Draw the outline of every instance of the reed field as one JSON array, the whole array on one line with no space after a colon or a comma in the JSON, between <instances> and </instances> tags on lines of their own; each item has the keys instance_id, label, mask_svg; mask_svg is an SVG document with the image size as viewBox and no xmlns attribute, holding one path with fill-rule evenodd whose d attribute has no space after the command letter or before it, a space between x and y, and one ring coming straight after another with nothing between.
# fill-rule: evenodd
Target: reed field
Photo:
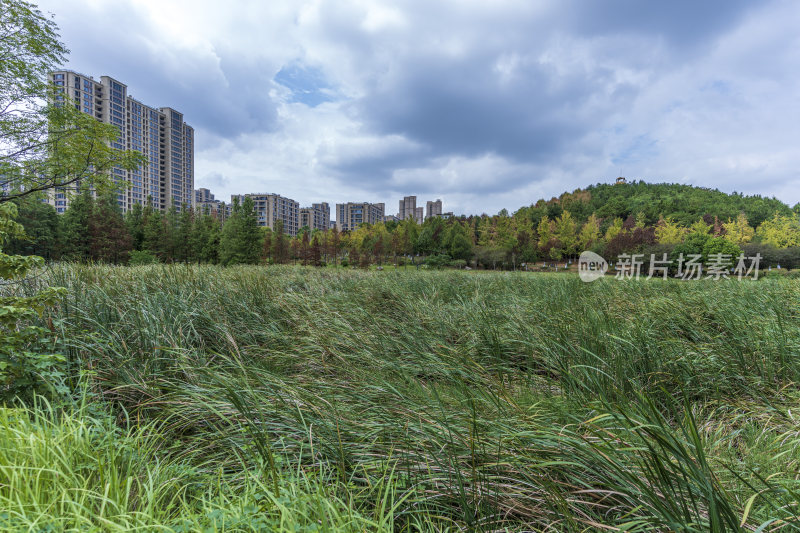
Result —
<instances>
[{"instance_id":1,"label":"reed field","mask_svg":"<svg viewBox=\"0 0 800 533\"><path fill-rule=\"evenodd\" d=\"M54 349L65 355L69 399L38 397L33 404L0 407L0 530L47 531L303 531L630 531L791 531L800 528L800 279L671 281L606 279L583 284L575 274L398 270L368 271L329 268L166 265L123 267L55 264L33 284L66 287L67 297L40 320L57 335Z\"/></svg>"}]
</instances>

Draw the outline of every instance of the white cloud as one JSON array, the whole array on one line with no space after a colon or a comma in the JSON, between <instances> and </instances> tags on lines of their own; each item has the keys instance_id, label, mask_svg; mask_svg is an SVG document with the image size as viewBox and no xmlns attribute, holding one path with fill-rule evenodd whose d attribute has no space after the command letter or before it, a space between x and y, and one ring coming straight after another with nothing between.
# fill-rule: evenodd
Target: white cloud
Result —
<instances>
[{"instance_id":1,"label":"white cloud","mask_svg":"<svg viewBox=\"0 0 800 533\"><path fill-rule=\"evenodd\" d=\"M288 1L130 0L111 3L97 0L43 0L42 8L55 12L65 42L72 51L70 67L96 76L110 74L127 83L131 94L152 105L177 107L197 129L196 181L224 199L233 193L270 190L303 202L359 200L384 201L390 211L402 194L442 197L446 210L468 213L510 211L541 198L615 177L620 170L629 177L683 182L741 192L777 195L789 204L800 201L800 153L795 146L800 134L800 53L800 37L795 28L800 9L796 2L778 0L757 6L724 2L693 9L692 20L686 20L687 5L676 2L642 10L616 0L592 10L570 2L559 4L520 1L470 2ZM313 107L294 102L288 89L272 80L286 65L300 65L325 78L325 102Z\"/></svg>"}]
</instances>

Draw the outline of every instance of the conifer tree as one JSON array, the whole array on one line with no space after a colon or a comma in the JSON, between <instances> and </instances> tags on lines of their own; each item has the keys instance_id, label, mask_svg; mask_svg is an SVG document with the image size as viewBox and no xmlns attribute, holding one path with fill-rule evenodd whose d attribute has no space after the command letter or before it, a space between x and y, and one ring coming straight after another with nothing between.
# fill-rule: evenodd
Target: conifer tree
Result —
<instances>
[{"instance_id":1,"label":"conifer tree","mask_svg":"<svg viewBox=\"0 0 800 533\"><path fill-rule=\"evenodd\" d=\"M309 232L307 226L304 231L302 231L301 241L299 246L300 250L300 257L303 265L308 265L310 257L309 249L310 245Z\"/></svg>"},{"instance_id":2,"label":"conifer tree","mask_svg":"<svg viewBox=\"0 0 800 533\"><path fill-rule=\"evenodd\" d=\"M176 261L181 247L179 232L179 215L176 205L171 205L166 214L163 221L164 235L164 261L169 262Z\"/></svg>"},{"instance_id":3,"label":"conifer tree","mask_svg":"<svg viewBox=\"0 0 800 533\"><path fill-rule=\"evenodd\" d=\"M257 264L261 255L262 241L262 232L258 225L258 221L252 198L246 196L244 202L240 205L235 200L232 215L223 227L220 244L220 262L225 265L238 264Z\"/></svg>"},{"instance_id":4,"label":"conifer tree","mask_svg":"<svg viewBox=\"0 0 800 533\"><path fill-rule=\"evenodd\" d=\"M263 236L262 245L261 260L267 263L272 263L272 241L273 233L271 229L265 226Z\"/></svg>"},{"instance_id":5,"label":"conifer tree","mask_svg":"<svg viewBox=\"0 0 800 533\"><path fill-rule=\"evenodd\" d=\"M286 262L288 258L289 248L289 244L283 229L283 220L276 220L272 237L273 247L272 253L273 261L279 264L282 264Z\"/></svg>"},{"instance_id":6,"label":"conifer tree","mask_svg":"<svg viewBox=\"0 0 800 533\"><path fill-rule=\"evenodd\" d=\"M91 237L89 227L89 222L94 206L94 200L87 188L82 193L74 197L61 219L62 252L61 257L66 260L79 261L87 261L91 254Z\"/></svg>"},{"instance_id":7,"label":"conifer tree","mask_svg":"<svg viewBox=\"0 0 800 533\"><path fill-rule=\"evenodd\" d=\"M113 263L115 264L127 262L128 256L132 246L132 239L123 218L121 210L117 200L117 194L112 192L102 195L97 201L89 217L88 224L89 233L91 237L91 256L93 260Z\"/></svg>"},{"instance_id":8,"label":"conifer tree","mask_svg":"<svg viewBox=\"0 0 800 533\"><path fill-rule=\"evenodd\" d=\"M735 220L729 220L729 222L723 224L724 234L725 232L724 238L738 245L746 244L751 241L755 234L755 230L750 226L747 218L744 213L740 213Z\"/></svg>"},{"instance_id":9,"label":"conifer tree","mask_svg":"<svg viewBox=\"0 0 800 533\"><path fill-rule=\"evenodd\" d=\"M320 266L322 260L323 240L321 236L321 232L315 232L312 239L311 243L310 254L310 260L314 266Z\"/></svg>"},{"instance_id":10,"label":"conifer tree","mask_svg":"<svg viewBox=\"0 0 800 533\"><path fill-rule=\"evenodd\" d=\"M537 228L538 238L538 246L540 250L544 252L549 250L551 242L553 238L553 224L546 215L540 221Z\"/></svg>"},{"instance_id":11,"label":"conifer tree","mask_svg":"<svg viewBox=\"0 0 800 533\"><path fill-rule=\"evenodd\" d=\"M18 212L16 220L24 229L25 235L11 238L4 248L5 253L27 255L36 255L48 259L56 258L58 254L57 246L60 241L59 216L52 205L42 202L39 195L24 196L14 201L17 206Z\"/></svg>"},{"instance_id":12,"label":"conifer tree","mask_svg":"<svg viewBox=\"0 0 800 533\"><path fill-rule=\"evenodd\" d=\"M125 223L132 240L132 249L141 251L144 232L144 210L141 204L137 203L127 212L124 218Z\"/></svg>"},{"instance_id":13,"label":"conifer tree","mask_svg":"<svg viewBox=\"0 0 800 533\"><path fill-rule=\"evenodd\" d=\"M218 262L218 256L220 241L221 229L219 221L213 216L207 213L197 218L193 227L191 239L191 246L196 261L214 264Z\"/></svg>"},{"instance_id":14,"label":"conifer tree","mask_svg":"<svg viewBox=\"0 0 800 533\"><path fill-rule=\"evenodd\" d=\"M195 222L194 211L190 208L183 204L180 214L177 218L177 227L174 232L175 252L175 260L181 262L192 262L196 260L196 253L192 244L192 238Z\"/></svg>"},{"instance_id":15,"label":"conifer tree","mask_svg":"<svg viewBox=\"0 0 800 533\"><path fill-rule=\"evenodd\" d=\"M167 260L167 253L165 224L162 214L150 206L148 206L144 209L143 216L143 227L142 250L147 251L154 255L163 261Z\"/></svg>"},{"instance_id":16,"label":"conifer tree","mask_svg":"<svg viewBox=\"0 0 800 533\"><path fill-rule=\"evenodd\" d=\"M340 255L342 239L338 227L334 226L330 240L331 254L334 258L334 266L338 265Z\"/></svg>"},{"instance_id":17,"label":"conifer tree","mask_svg":"<svg viewBox=\"0 0 800 533\"><path fill-rule=\"evenodd\" d=\"M450 229L449 240L449 255L455 259L469 260L472 256L473 250L472 242L470 240L465 227L458 223L454 223Z\"/></svg>"}]
</instances>

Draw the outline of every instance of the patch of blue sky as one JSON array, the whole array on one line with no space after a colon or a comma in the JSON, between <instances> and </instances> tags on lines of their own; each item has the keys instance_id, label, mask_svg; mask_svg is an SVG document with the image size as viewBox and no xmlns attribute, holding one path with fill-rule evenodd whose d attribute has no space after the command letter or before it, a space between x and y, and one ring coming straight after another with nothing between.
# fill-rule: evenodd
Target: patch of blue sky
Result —
<instances>
[{"instance_id":1,"label":"patch of blue sky","mask_svg":"<svg viewBox=\"0 0 800 533\"><path fill-rule=\"evenodd\" d=\"M274 81L290 90L290 102L304 104L310 107L315 107L325 102L330 102L338 99L336 91L331 86L320 69L306 65L300 62L293 62L283 66L279 72L273 77Z\"/></svg>"}]
</instances>

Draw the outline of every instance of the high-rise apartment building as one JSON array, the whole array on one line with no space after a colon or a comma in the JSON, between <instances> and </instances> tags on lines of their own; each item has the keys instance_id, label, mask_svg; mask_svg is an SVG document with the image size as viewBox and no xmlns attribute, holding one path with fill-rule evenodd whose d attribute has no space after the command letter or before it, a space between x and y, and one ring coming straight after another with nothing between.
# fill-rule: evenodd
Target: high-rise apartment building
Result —
<instances>
[{"instance_id":1,"label":"high-rise apartment building","mask_svg":"<svg viewBox=\"0 0 800 533\"><path fill-rule=\"evenodd\" d=\"M198 204L212 202L216 201L215 196L209 189L205 188L200 188L195 190L195 203Z\"/></svg>"},{"instance_id":2,"label":"high-rise apartment building","mask_svg":"<svg viewBox=\"0 0 800 533\"><path fill-rule=\"evenodd\" d=\"M180 211L184 205L191 208L194 202L194 129L185 122L182 113L167 107L155 108L138 101L128 94L126 85L108 76L102 76L99 82L92 77L69 70L61 70L50 73L51 82L59 89L55 101L70 105L102 122L116 126L120 132L119 138L111 144L113 148L133 150L143 153L147 160L141 167L130 172L116 167L111 172L116 182L126 181L129 186L118 194L118 201L124 212L136 204L146 204L149 200L156 209L166 210L173 206ZM50 200L59 212L64 212L68 203L68 196L64 190L51 191Z\"/></svg>"},{"instance_id":3,"label":"high-rise apartment building","mask_svg":"<svg viewBox=\"0 0 800 533\"><path fill-rule=\"evenodd\" d=\"M275 222L280 219L283 223L283 232L288 235L295 236L300 228L299 221L300 208L297 201L276 194L266 193L252 193L244 195L232 195L231 199L233 204L234 199L238 200L240 204L244 201L245 197L249 197L253 200L258 219L258 225L268 227L274 231L276 227Z\"/></svg>"},{"instance_id":4,"label":"high-rise apartment building","mask_svg":"<svg viewBox=\"0 0 800 533\"><path fill-rule=\"evenodd\" d=\"M314 203L311 207L301 208L300 211L300 220L299 224L300 228L307 227L313 230L316 229L321 231L325 231L330 228L330 208L328 203L324 202L320 203Z\"/></svg>"},{"instance_id":5,"label":"high-rise apartment building","mask_svg":"<svg viewBox=\"0 0 800 533\"><path fill-rule=\"evenodd\" d=\"M425 219L433 217L442 215L442 203L441 198L434 201L426 201L426 210Z\"/></svg>"},{"instance_id":6,"label":"high-rise apartment building","mask_svg":"<svg viewBox=\"0 0 800 533\"><path fill-rule=\"evenodd\" d=\"M397 216L400 220L404 220L410 218L415 218L417 196L407 196L399 201L399 208Z\"/></svg>"},{"instance_id":7,"label":"high-rise apartment building","mask_svg":"<svg viewBox=\"0 0 800 533\"><path fill-rule=\"evenodd\" d=\"M349 202L342 204L336 204L336 222L337 226L340 231L350 231L355 229L363 223L368 223L372 224L383 221L385 209L385 205L382 203L375 204L364 202L359 203Z\"/></svg>"},{"instance_id":8,"label":"high-rise apartment building","mask_svg":"<svg viewBox=\"0 0 800 533\"><path fill-rule=\"evenodd\" d=\"M200 188L195 190L195 209L201 214L208 214L219 220L222 224L230 217L231 211L231 206L215 198L208 188Z\"/></svg>"},{"instance_id":9,"label":"high-rise apartment building","mask_svg":"<svg viewBox=\"0 0 800 533\"><path fill-rule=\"evenodd\" d=\"M418 224L423 224L425 217L425 209L421 207L417 207L417 196L407 196L399 201L399 210L397 216L397 218L401 220L412 219ZM439 209L441 212L441 203L439 200ZM430 205L432 202L428 202Z\"/></svg>"}]
</instances>

